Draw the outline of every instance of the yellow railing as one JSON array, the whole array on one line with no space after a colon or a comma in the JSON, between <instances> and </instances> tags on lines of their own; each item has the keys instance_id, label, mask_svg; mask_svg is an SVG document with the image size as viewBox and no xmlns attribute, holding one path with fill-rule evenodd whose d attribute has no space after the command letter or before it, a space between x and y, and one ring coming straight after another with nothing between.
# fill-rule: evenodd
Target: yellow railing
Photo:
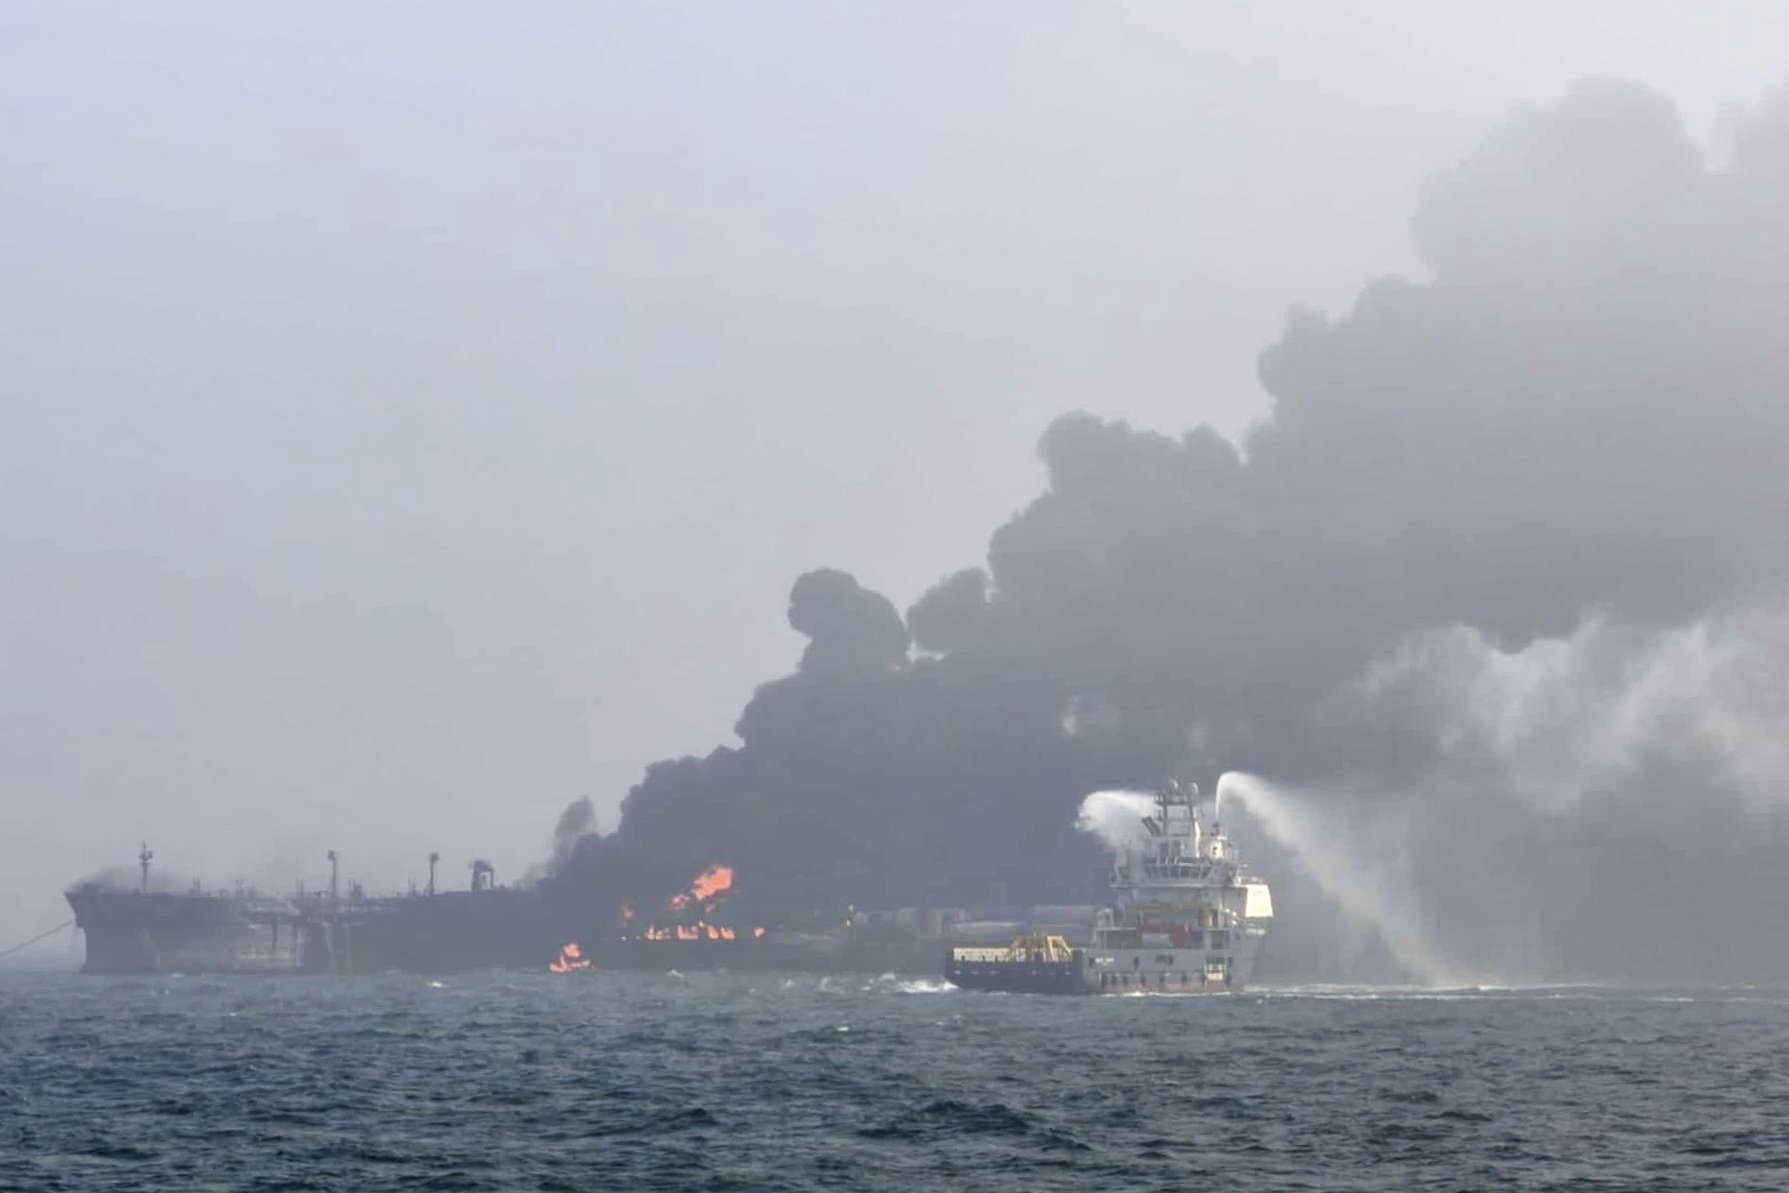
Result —
<instances>
[{"instance_id":1,"label":"yellow railing","mask_svg":"<svg viewBox=\"0 0 1789 1193\"><path fill-rule=\"evenodd\" d=\"M1071 962L1075 955L1073 947L1061 935L1031 934L1018 937L1007 947L985 947L959 946L952 949L953 959L960 962L1010 963L1040 962Z\"/></svg>"}]
</instances>

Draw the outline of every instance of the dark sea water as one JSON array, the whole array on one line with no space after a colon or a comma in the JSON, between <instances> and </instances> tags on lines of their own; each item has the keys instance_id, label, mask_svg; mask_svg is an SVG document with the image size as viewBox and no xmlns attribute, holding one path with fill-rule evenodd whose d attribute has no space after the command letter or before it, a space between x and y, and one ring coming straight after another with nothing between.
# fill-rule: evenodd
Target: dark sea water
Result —
<instances>
[{"instance_id":1,"label":"dark sea water","mask_svg":"<svg viewBox=\"0 0 1789 1193\"><path fill-rule=\"evenodd\" d=\"M88 978L0 973L0 1190L598 1190L665 1189L1048 1190L1789 1189L1789 991L1620 992L1589 989L1447 993L1284 989L1217 998L1144 997L1081 999L973 994L894 978L540 974L356 979Z\"/></svg>"}]
</instances>

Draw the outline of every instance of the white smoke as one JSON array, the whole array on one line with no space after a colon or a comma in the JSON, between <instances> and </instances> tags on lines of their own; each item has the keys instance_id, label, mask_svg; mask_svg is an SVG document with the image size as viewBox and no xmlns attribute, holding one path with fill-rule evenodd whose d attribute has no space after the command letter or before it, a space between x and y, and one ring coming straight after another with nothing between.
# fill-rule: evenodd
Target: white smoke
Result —
<instances>
[{"instance_id":1,"label":"white smoke","mask_svg":"<svg viewBox=\"0 0 1789 1193\"><path fill-rule=\"evenodd\" d=\"M1789 841L1789 618L1781 605L1737 610L1669 630L1641 630L1591 618L1572 633L1505 650L1471 628L1440 629L1412 636L1369 669L1345 700L1363 731L1391 731L1401 739L1396 775L1351 774L1294 790L1230 775L1223 784L1340 909L1374 928L1396 959L1422 980L1520 982L1624 974L1703 976L1747 966L1786 943L1780 928L1766 949L1757 937L1765 914L1758 893L1775 890L1778 845ZM1692 872L1718 881L1676 882Z\"/></svg>"},{"instance_id":2,"label":"white smoke","mask_svg":"<svg viewBox=\"0 0 1789 1193\"><path fill-rule=\"evenodd\" d=\"M1369 705L1420 706L1444 768L1451 774L1495 775L1503 789L1545 812L1568 813L1596 790L1619 785L1652 756L1695 759L1717 770L1755 811L1785 803L1789 788L1789 617L1780 607L1751 609L1667 631L1637 632L1595 618L1569 636L1537 640L1519 651L1500 650L1475 630L1457 627L1413 636L1368 672L1358 692Z\"/></svg>"},{"instance_id":3,"label":"white smoke","mask_svg":"<svg viewBox=\"0 0 1789 1193\"><path fill-rule=\"evenodd\" d=\"M1097 693L1072 696L1066 701L1059 716L1059 725L1063 735L1072 738L1110 734L1120 727L1122 718L1119 708L1108 696Z\"/></svg>"}]
</instances>

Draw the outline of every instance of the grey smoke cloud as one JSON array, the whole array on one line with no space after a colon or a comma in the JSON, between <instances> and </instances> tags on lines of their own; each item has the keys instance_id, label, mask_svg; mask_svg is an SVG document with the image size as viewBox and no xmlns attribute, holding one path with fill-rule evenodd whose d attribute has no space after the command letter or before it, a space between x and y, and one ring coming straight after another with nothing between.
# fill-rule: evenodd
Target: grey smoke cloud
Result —
<instances>
[{"instance_id":1,"label":"grey smoke cloud","mask_svg":"<svg viewBox=\"0 0 1789 1193\"><path fill-rule=\"evenodd\" d=\"M1260 364L1274 409L1237 444L1205 426L1176 438L1081 414L1053 423L1040 444L1049 488L991 536L986 572L954 573L908 612L921 655L899 657L885 603L833 571L800 578L790 622L813 640L800 672L762 687L740 718L741 747L659 768L632 792L615 835L587 841L560 881L602 885L607 853L682 848L707 814L727 825L711 843L775 900L1070 900L1088 895L1102 873L1073 817L1086 792L1137 784L1187 762L1206 776L1241 767L1291 782L1367 833L1351 847L1400 898L1451 965L1530 975L1681 976L1752 973L1783 895L1773 870L1782 844L1757 798L1778 776L1784 663L1768 605L1789 581L1789 342L1778 332L1789 284L1787 92L1733 122L1731 159L1715 170L1665 98L1634 84L1593 79L1552 105L1516 114L1425 189L1412 226L1430 277L1373 282L1343 316L1295 310ZM1663 894L1665 875L1721 859L1722 895ZM1713 930L1708 915L1736 896L1747 906ZM1076 729L1092 705L1103 709L1099 733ZM836 653L862 665L818 667Z\"/></svg>"}]
</instances>

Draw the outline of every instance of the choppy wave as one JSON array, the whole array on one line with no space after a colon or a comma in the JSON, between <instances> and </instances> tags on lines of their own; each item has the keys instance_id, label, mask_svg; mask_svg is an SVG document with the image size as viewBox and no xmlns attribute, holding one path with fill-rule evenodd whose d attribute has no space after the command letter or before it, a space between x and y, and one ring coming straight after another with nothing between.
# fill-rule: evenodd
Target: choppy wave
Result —
<instances>
[{"instance_id":1,"label":"choppy wave","mask_svg":"<svg viewBox=\"0 0 1789 1193\"><path fill-rule=\"evenodd\" d=\"M1789 993L1771 989L1268 987L1228 996L1082 998L958 995L937 979L603 973L578 981L543 974L464 975L441 987L411 978L142 981L32 976L0 979L0 1174L7 1192L203 1187L512 1190L558 1188L984 1189L1002 1193L1223 1186L1241 1193L1290 1188L1624 1187L1773 1189L1789 1162L1789 1141L1775 1109L1789 1061Z\"/></svg>"}]
</instances>

